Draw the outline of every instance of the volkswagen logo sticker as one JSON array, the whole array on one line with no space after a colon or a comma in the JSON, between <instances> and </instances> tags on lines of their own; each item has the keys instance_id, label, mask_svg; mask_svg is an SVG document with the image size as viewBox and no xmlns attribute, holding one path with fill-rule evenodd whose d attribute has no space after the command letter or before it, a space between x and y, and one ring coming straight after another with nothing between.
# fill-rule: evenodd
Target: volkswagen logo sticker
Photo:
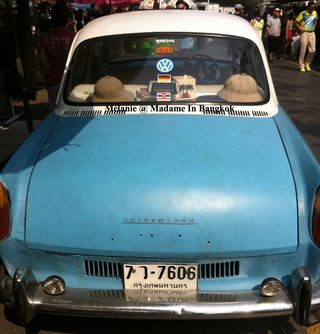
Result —
<instances>
[{"instance_id":1,"label":"volkswagen logo sticker","mask_svg":"<svg viewBox=\"0 0 320 334\"><path fill-rule=\"evenodd\" d=\"M174 66L173 62L169 59L162 59L158 61L156 66L159 72L160 71L162 73L166 73L170 72L173 68Z\"/></svg>"}]
</instances>

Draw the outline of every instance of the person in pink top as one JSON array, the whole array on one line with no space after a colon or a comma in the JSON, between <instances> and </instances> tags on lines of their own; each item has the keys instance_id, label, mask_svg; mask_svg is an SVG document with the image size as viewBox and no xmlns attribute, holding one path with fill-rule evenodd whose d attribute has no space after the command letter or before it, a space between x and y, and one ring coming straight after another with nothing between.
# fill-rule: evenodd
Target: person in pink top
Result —
<instances>
[{"instance_id":1,"label":"person in pink top","mask_svg":"<svg viewBox=\"0 0 320 334\"><path fill-rule=\"evenodd\" d=\"M61 4L57 4L52 8L51 19L52 29L48 32L43 34L40 38L39 58L40 66L44 76L48 93L49 106L52 110L56 100L63 74L65 65L70 47L75 36L75 32L68 30L67 27L70 17L70 13L67 6Z\"/></svg>"}]
</instances>

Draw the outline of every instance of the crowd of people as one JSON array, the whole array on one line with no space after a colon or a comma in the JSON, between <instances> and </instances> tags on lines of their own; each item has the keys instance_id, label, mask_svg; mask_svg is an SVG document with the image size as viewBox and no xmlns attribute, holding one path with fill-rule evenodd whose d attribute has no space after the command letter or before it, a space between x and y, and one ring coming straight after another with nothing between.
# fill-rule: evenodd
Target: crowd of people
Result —
<instances>
[{"instance_id":1,"label":"crowd of people","mask_svg":"<svg viewBox=\"0 0 320 334\"><path fill-rule=\"evenodd\" d=\"M312 0L308 2L305 10L288 9L284 10L270 5L261 16L261 10L255 8L251 11L246 11L244 6L240 4L235 5L233 14L240 16L249 21L256 30L264 45L267 56L270 62L283 60L285 58L291 58L299 61L299 68L301 72L310 71L310 64L312 63L316 49L316 42L315 29L317 25L318 15L315 6L315 1ZM92 5L89 9L73 11L72 29L76 32L91 20L100 16L132 10L161 9L168 9L172 8L181 9L196 9L197 5L191 0L142 0L138 6L124 7L121 6L117 7L110 5L100 6ZM57 4L62 3L66 4L66 0L57 0Z\"/></svg>"},{"instance_id":2,"label":"crowd of people","mask_svg":"<svg viewBox=\"0 0 320 334\"><path fill-rule=\"evenodd\" d=\"M266 51L267 56L270 62L276 61L280 61L287 57L298 60L300 72L307 72L311 71L311 64L314 58L316 51L316 38L315 31L318 21L318 15L316 9L316 2L312 0L307 3L306 8L298 13L293 9L285 11L277 7L270 6L262 17L257 7L251 14L245 13L244 7L240 4L236 4L234 14L242 17L248 20L255 29L262 40Z\"/></svg>"}]
</instances>

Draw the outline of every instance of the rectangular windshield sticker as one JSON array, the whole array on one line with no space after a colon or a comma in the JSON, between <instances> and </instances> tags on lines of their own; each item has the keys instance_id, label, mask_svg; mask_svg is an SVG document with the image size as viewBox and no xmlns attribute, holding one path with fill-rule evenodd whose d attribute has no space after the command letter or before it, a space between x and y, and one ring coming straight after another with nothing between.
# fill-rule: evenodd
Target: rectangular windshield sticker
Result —
<instances>
[{"instance_id":1,"label":"rectangular windshield sticker","mask_svg":"<svg viewBox=\"0 0 320 334\"><path fill-rule=\"evenodd\" d=\"M171 83L171 75L169 74L158 74L157 78L157 82L160 83Z\"/></svg>"},{"instance_id":2,"label":"rectangular windshield sticker","mask_svg":"<svg viewBox=\"0 0 320 334\"><path fill-rule=\"evenodd\" d=\"M175 42L175 40L173 39L156 39L156 43L159 44L176 43Z\"/></svg>"},{"instance_id":3,"label":"rectangular windshield sticker","mask_svg":"<svg viewBox=\"0 0 320 334\"><path fill-rule=\"evenodd\" d=\"M171 99L171 93L169 92L157 92L157 101L170 101Z\"/></svg>"},{"instance_id":4,"label":"rectangular windshield sticker","mask_svg":"<svg viewBox=\"0 0 320 334\"><path fill-rule=\"evenodd\" d=\"M164 46L157 47L155 50L156 54L172 54L174 51L173 47L162 45Z\"/></svg>"},{"instance_id":5,"label":"rectangular windshield sticker","mask_svg":"<svg viewBox=\"0 0 320 334\"><path fill-rule=\"evenodd\" d=\"M170 92L173 94L177 94L177 86L176 82L168 82L170 83L162 82L151 82L150 93L150 95L156 95L157 92Z\"/></svg>"}]
</instances>

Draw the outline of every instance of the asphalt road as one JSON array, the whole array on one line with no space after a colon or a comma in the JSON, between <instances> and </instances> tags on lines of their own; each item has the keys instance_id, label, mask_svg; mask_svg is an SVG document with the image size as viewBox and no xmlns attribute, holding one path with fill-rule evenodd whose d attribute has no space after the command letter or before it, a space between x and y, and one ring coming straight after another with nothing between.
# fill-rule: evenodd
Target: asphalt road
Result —
<instances>
[{"instance_id":1,"label":"asphalt road","mask_svg":"<svg viewBox=\"0 0 320 334\"><path fill-rule=\"evenodd\" d=\"M162 333L171 334L193 334L197 332L203 334L222 333L226 334L231 333L280 334L301 334L307 332L306 328L299 327L292 319L277 321L270 319L262 321L253 320L237 321L151 321L106 319L93 319L47 316L42 316L37 318L27 332L32 333L49 334L82 333L98 334L110 332L112 328L120 333L158 334ZM320 83L320 73L315 71L308 73L299 73L296 62L286 60L272 64L271 70L279 101L301 132L317 158L320 162L320 95L319 91ZM2 305L0 308L0 334L20 334L25 333L25 329L15 324L15 320L4 314ZM320 334L320 327L316 328L308 328L308 333Z\"/></svg>"},{"instance_id":2,"label":"asphalt road","mask_svg":"<svg viewBox=\"0 0 320 334\"><path fill-rule=\"evenodd\" d=\"M276 91L279 101L296 125L311 148L316 157L320 162L320 94L319 90L320 84L320 72L316 71L301 73L297 69L297 63L293 61L280 61L272 64L271 71Z\"/></svg>"}]
</instances>

